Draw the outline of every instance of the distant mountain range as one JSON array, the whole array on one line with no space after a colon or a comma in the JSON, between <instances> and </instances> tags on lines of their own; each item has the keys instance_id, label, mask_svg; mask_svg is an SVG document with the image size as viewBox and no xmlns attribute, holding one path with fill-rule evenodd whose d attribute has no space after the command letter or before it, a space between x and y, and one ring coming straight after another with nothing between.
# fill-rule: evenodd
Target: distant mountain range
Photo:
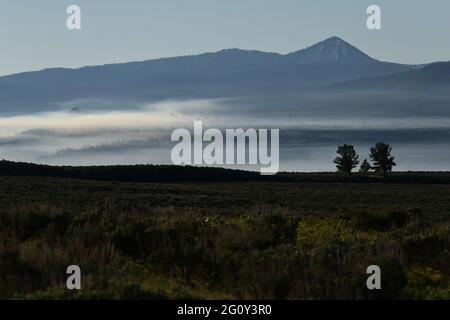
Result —
<instances>
[{"instance_id":1,"label":"distant mountain range","mask_svg":"<svg viewBox=\"0 0 450 320\"><path fill-rule=\"evenodd\" d=\"M237 49L228 49L213 53L126 63L70 69L57 68L0 77L0 112L4 114L26 113L59 109L70 101L77 108L76 101L92 100L109 101L106 108L124 107L135 104L170 99L188 99L234 97L291 95L300 94L314 90L359 90L400 88L404 90L415 90L434 87L448 88L450 81L450 63L438 63L429 65L421 69L417 66L384 62L374 59L340 38L333 37L305 49L285 55L255 51L248 51Z\"/></svg>"}]
</instances>

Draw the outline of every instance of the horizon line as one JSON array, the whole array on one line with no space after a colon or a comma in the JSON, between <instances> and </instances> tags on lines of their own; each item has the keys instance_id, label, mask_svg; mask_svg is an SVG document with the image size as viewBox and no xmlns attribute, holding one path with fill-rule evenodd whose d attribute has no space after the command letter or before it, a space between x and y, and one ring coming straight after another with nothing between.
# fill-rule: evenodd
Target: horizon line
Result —
<instances>
[{"instance_id":1,"label":"horizon line","mask_svg":"<svg viewBox=\"0 0 450 320\"><path fill-rule=\"evenodd\" d=\"M414 64L381 60L380 60L371 56L354 45L338 36L331 36L323 40L316 42L301 49L285 53L281 53L273 51L266 51L255 49L243 49L235 47L224 48L213 51L209 51L198 53L187 54L170 56L151 58L140 60L132 60L117 62L109 62L102 64L90 64L74 67L55 66L32 70L15 72L15 73L0 74L0 78L24 74L53 70L64 70L73 71L88 68L110 66L128 64L136 64L154 61L169 59L185 58L190 57L195 57L210 54L216 54L230 50L238 50L244 52L252 52L277 55L282 56L286 56L297 53L315 46L321 43L335 39L341 40L348 45L353 47L357 50L368 56L370 58L380 62L399 64L418 67L441 62L449 62L450 60L441 60L422 63L412 63Z\"/></svg>"}]
</instances>

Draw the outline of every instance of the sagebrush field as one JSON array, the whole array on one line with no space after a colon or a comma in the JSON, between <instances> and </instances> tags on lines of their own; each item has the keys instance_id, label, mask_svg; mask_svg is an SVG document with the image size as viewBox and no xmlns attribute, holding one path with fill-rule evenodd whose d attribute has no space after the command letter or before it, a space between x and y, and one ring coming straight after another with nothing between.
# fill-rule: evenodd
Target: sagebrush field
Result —
<instances>
[{"instance_id":1,"label":"sagebrush field","mask_svg":"<svg viewBox=\"0 0 450 320\"><path fill-rule=\"evenodd\" d=\"M353 181L341 181L331 174L291 175L292 181L258 181L176 182L158 183L105 181L56 177L0 176L0 299L176 299L180 298L209 299L219 298L258 299L450 299L449 254L450 230L450 183L427 181L447 174L400 174L406 182L393 182L373 177L378 183L369 183L360 177ZM65 285L67 265L78 264L83 272L82 291L68 291ZM382 272L382 290L369 291L366 286L366 267L372 264L380 265Z\"/></svg>"}]
</instances>

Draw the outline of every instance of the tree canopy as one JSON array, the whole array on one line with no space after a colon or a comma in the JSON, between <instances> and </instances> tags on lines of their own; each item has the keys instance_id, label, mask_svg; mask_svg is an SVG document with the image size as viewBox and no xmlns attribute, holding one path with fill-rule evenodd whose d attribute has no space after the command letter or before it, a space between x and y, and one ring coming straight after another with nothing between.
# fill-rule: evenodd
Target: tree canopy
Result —
<instances>
[{"instance_id":1,"label":"tree canopy","mask_svg":"<svg viewBox=\"0 0 450 320\"><path fill-rule=\"evenodd\" d=\"M359 157L356 152L353 145L343 144L345 145L338 146L337 154L340 155L333 161L336 165L337 171L343 173L351 174L352 169L356 167L359 163L358 157L359 159Z\"/></svg>"},{"instance_id":2,"label":"tree canopy","mask_svg":"<svg viewBox=\"0 0 450 320\"><path fill-rule=\"evenodd\" d=\"M372 168L375 172L382 173L385 177L387 174L387 172L391 172L393 167L397 165L394 161L395 157L391 156L392 147L388 144L381 142L370 148L370 158L373 164Z\"/></svg>"}]
</instances>

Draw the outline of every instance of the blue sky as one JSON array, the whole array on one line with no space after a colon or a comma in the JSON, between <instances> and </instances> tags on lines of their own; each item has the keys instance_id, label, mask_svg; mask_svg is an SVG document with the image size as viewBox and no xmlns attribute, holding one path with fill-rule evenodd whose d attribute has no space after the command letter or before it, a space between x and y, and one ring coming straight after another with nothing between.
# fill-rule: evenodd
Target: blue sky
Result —
<instances>
[{"instance_id":1,"label":"blue sky","mask_svg":"<svg viewBox=\"0 0 450 320\"><path fill-rule=\"evenodd\" d=\"M376 1L356 0L181 0L38 0L0 0L0 75L52 67L76 67L117 62L202 53L228 48L253 49L285 53L301 49L331 36L339 36L372 56L382 60L407 63L423 63L441 60L450 60L450 41L448 41L450 28L450 0L380 0ZM82 31L70 31L65 28L66 9L69 4L78 4L82 10ZM381 5L383 30L369 31L366 27L366 7L371 4Z\"/></svg>"}]
</instances>

